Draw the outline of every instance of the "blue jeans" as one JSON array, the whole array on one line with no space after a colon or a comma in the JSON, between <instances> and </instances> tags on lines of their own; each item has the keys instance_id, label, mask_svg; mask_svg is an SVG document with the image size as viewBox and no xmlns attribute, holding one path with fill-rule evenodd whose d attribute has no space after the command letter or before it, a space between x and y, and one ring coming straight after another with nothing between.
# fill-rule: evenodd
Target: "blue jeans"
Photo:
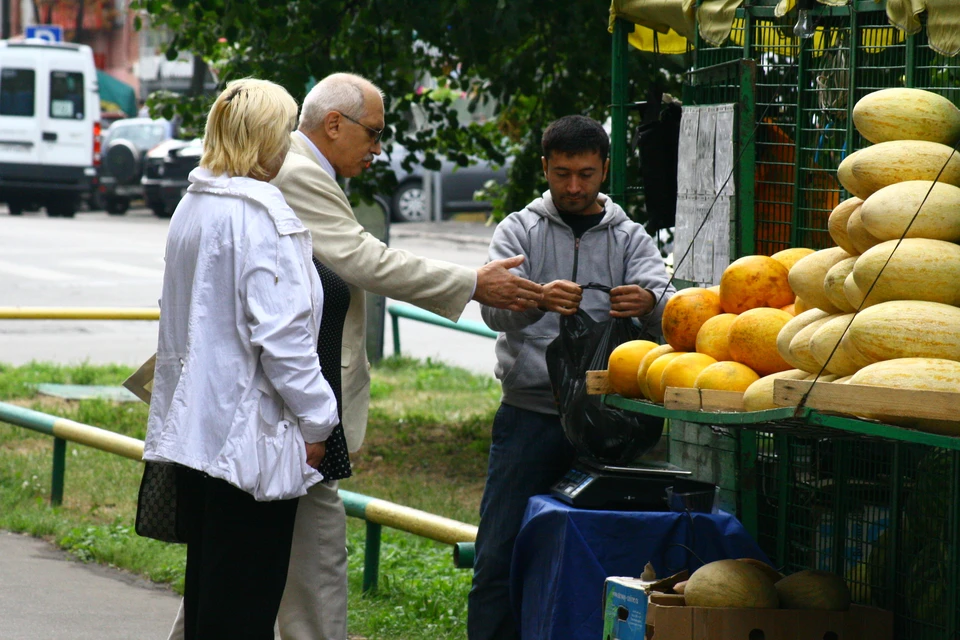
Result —
<instances>
[{"instance_id":1,"label":"blue jeans","mask_svg":"<svg viewBox=\"0 0 960 640\"><path fill-rule=\"evenodd\" d=\"M569 469L576 453L563 434L559 416L539 413L501 404L493 423L487 478L480 508L481 517L476 543L473 585L469 594L467 627L469 640L511 640L520 638L519 620L515 617L510 598L510 567L514 545L529 498L547 492Z\"/></svg>"}]
</instances>

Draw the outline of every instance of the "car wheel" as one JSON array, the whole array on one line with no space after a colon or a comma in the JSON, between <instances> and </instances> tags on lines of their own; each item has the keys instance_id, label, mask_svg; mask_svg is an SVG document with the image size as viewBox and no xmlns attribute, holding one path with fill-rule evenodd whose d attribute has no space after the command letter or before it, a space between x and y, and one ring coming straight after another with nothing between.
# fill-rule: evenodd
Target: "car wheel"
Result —
<instances>
[{"instance_id":1,"label":"car wheel","mask_svg":"<svg viewBox=\"0 0 960 640\"><path fill-rule=\"evenodd\" d=\"M76 203L71 199L64 199L47 203L46 208L49 217L65 217L70 218L74 217L76 210Z\"/></svg>"},{"instance_id":2,"label":"car wheel","mask_svg":"<svg viewBox=\"0 0 960 640\"><path fill-rule=\"evenodd\" d=\"M110 197L106 199L104 210L111 215L122 215L126 213L130 205L130 200L127 198Z\"/></svg>"},{"instance_id":3,"label":"car wheel","mask_svg":"<svg viewBox=\"0 0 960 640\"><path fill-rule=\"evenodd\" d=\"M173 211L164 206L164 204L160 203L155 203L150 205L151 209L156 216L160 218L171 218Z\"/></svg>"},{"instance_id":4,"label":"car wheel","mask_svg":"<svg viewBox=\"0 0 960 640\"><path fill-rule=\"evenodd\" d=\"M20 201L11 201L7 203L7 204L10 215L14 216L18 216L22 215L26 207L24 202Z\"/></svg>"},{"instance_id":5,"label":"car wheel","mask_svg":"<svg viewBox=\"0 0 960 640\"><path fill-rule=\"evenodd\" d=\"M401 185L395 193L392 200L392 210L394 220L402 222L420 222L427 221L431 218L426 210L423 194L422 182L410 182Z\"/></svg>"}]
</instances>

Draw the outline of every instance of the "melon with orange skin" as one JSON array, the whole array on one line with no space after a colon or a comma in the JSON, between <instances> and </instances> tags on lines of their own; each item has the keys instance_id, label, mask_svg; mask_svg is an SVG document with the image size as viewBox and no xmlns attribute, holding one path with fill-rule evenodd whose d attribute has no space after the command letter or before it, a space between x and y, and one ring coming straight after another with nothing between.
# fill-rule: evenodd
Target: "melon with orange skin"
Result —
<instances>
[{"instance_id":1,"label":"melon with orange skin","mask_svg":"<svg viewBox=\"0 0 960 640\"><path fill-rule=\"evenodd\" d=\"M778 308L761 307L749 310L740 314L730 327L729 334L729 344L731 359L746 365L762 376L768 375L793 368L779 353L777 347L777 338L780 330L794 317Z\"/></svg>"},{"instance_id":2,"label":"melon with orange skin","mask_svg":"<svg viewBox=\"0 0 960 640\"><path fill-rule=\"evenodd\" d=\"M786 312L793 316L795 316L796 315L795 310L795 303L792 303L780 308L784 311Z\"/></svg>"},{"instance_id":3,"label":"melon with orange skin","mask_svg":"<svg viewBox=\"0 0 960 640\"><path fill-rule=\"evenodd\" d=\"M718 361L729 360L728 332L730 325L736 318L737 314L720 314L710 318L703 323L697 335L695 344L697 352L711 356Z\"/></svg>"},{"instance_id":4,"label":"melon with orange skin","mask_svg":"<svg viewBox=\"0 0 960 640\"><path fill-rule=\"evenodd\" d=\"M708 290L713 292L715 293L719 296L720 289L720 285L713 285L715 286L708 287Z\"/></svg>"},{"instance_id":5,"label":"melon with orange skin","mask_svg":"<svg viewBox=\"0 0 960 640\"><path fill-rule=\"evenodd\" d=\"M677 292L665 305L662 317L662 330L665 341L679 351L694 351L696 344L697 333L706 320L721 313L720 297L707 289L701 288L688 288Z\"/></svg>"},{"instance_id":6,"label":"melon with orange skin","mask_svg":"<svg viewBox=\"0 0 960 640\"><path fill-rule=\"evenodd\" d=\"M616 393L622 396L630 398L638 398L643 395L637 380L637 374L640 363L645 355L651 350L659 346L656 342L645 340L632 340L621 344L612 351L608 359L608 381Z\"/></svg>"},{"instance_id":7,"label":"melon with orange skin","mask_svg":"<svg viewBox=\"0 0 960 640\"><path fill-rule=\"evenodd\" d=\"M703 369L718 362L713 358L701 353L686 353L670 361L664 368L661 380L661 386L665 389L669 387L682 388L693 388L696 380Z\"/></svg>"},{"instance_id":8,"label":"melon with orange skin","mask_svg":"<svg viewBox=\"0 0 960 640\"><path fill-rule=\"evenodd\" d=\"M668 345L661 345L651 350L643 357L638 368L637 375L637 382L643 397L650 399L649 390L647 384L647 371L652 363L661 356L674 351L673 346Z\"/></svg>"},{"instance_id":9,"label":"melon with orange skin","mask_svg":"<svg viewBox=\"0 0 960 640\"><path fill-rule=\"evenodd\" d=\"M740 258L729 265L722 274L720 285L720 300L723 311L729 313L742 313L750 309L761 307L773 307L778 309L794 301L795 296L788 279L788 270L779 262L768 256L753 255Z\"/></svg>"},{"instance_id":10,"label":"melon with orange skin","mask_svg":"<svg viewBox=\"0 0 960 640\"><path fill-rule=\"evenodd\" d=\"M658 403L662 403L664 398L665 390L663 386L663 373L666 367L671 361L687 352L673 351L662 355L652 362L646 373L646 378L647 384L646 389L648 393L647 398L652 401Z\"/></svg>"},{"instance_id":11,"label":"melon with orange skin","mask_svg":"<svg viewBox=\"0 0 960 640\"><path fill-rule=\"evenodd\" d=\"M722 361L708 366L701 371L694 383L694 387L700 389L711 389L742 392L761 377L745 364L732 361Z\"/></svg>"},{"instance_id":12,"label":"melon with orange skin","mask_svg":"<svg viewBox=\"0 0 960 640\"><path fill-rule=\"evenodd\" d=\"M802 258L815 252L813 249L801 247L796 247L787 249L777 252L770 256L773 259L779 262L789 271L796 262Z\"/></svg>"}]
</instances>

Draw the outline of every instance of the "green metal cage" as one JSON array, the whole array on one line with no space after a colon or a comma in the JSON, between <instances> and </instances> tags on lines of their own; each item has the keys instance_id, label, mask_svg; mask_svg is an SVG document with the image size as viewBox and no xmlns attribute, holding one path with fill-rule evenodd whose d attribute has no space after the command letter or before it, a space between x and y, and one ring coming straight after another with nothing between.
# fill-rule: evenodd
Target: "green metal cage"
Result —
<instances>
[{"instance_id":1,"label":"green metal cage","mask_svg":"<svg viewBox=\"0 0 960 640\"><path fill-rule=\"evenodd\" d=\"M731 240L731 257L757 253L768 255L789 247L823 248L834 245L827 232L827 219L835 206L850 196L836 180L836 169L847 154L866 145L852 124L852 108L862 96L890 86L929 89L960 105L960 59L942 56L929 47L924 31L910 37L888 24L884 2L854 0L846 7L815 7L816 37L801 41L792 35L795 12L778 19L774 13L775 0L755 0L739 10L728 42L717 48L698 39L683 95L684 105L737 104L736 230ZM845 576L856 601L894 611L897 640L940 640L960 638L960 437L938 446L876 437L806 432L802 429L769 432L723 425L736 447L724 447L724 476L736 476L738 515L775 563L787 573L807 568L828 570ZM618 149L625 129L618 127L618 56L625 56L626 29L618 26L615 35L612 195L628 194L626 155Z\"/></svg>"}]
</instances>

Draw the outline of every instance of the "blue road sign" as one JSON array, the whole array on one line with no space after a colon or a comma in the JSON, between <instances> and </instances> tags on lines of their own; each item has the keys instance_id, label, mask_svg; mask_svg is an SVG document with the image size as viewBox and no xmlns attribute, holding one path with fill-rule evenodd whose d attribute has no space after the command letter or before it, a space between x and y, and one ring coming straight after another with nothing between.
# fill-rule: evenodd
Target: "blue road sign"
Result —
<instances>
[{"instance_id":1,"label":"blue road sign","mask_svg":"<svg viewBox=\"0 0 960 640\"><path fill-rule=\"evenodd\" d=\"M63 27L58 25L32 25L26 27L26 32L25 34L27 38L35 38L51 42L59 42L63 41Z\"/></svg>"}]
</instances>

